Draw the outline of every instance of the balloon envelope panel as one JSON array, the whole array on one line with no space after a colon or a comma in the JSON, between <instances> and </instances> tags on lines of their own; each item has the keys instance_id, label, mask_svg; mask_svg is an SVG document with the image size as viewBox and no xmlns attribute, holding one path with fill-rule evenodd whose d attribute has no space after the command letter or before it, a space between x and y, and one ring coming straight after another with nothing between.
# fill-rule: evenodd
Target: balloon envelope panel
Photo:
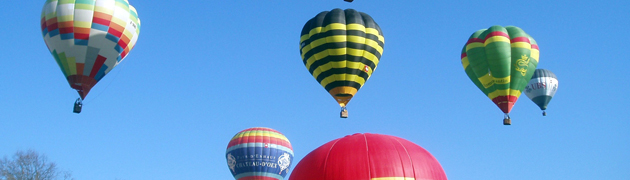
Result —
<instances>
[{"instance_id":1,"label":"balloon envelope panel","mask_svg":"<svg viewBox=\"0 0 630 180\"><path fill-rule=\"evenodd\" d=\"M337 139L327 143L314 150L304 157L296 166L289 178L291 180L388 180L401 179L446 180L446 175L438 161L427 151L423 148L407 140L393 136L367 133L365 134L356 134Z\"/></svg>"},{"instance_id":2,"label":"balloon envelope panel","mask_svg":"<svg viewBox=\"0 0 630 180\"><path fill-rule=\"evenodd\" d=\"M307 69L313 76L335 99L343 108L350 100L369 78L378 65L381 56L383 52L384 38L381 29L371 17L365 13L350 9L343 10L339 9L332 9L334 10L322 12L307 22L302 29L300 41L300 52L304 63Z\"/></svg>"},{"instance_id":3,"label":"balloon envelope panel","mask_svg":"<svg viewBox=\"0 0 630 180\"><path fill-rule=\"evenodd\" d=\"M244 130L238 133L232 138L227 147L226 154L227 163L230 170L235 179L240 180L282 180L288 172L294 156L291 144L287 138L278 131L268 128L257 127Z\"/></svg>"},{"instance_id":4,"label":"balloon envelope panel","mask_svg":"<svg viewBox=\"0 0 630 180\"><path fill-rule=\"evenodd\" d=\"M77 90L83 100L91 88L126 57L136 44L140 30L140 22L136 9L126 0L75 0L71 1L57 0L48 0L43 7L41 18L41 28L44 41L72 88Z\"/></svg>"}]
</instances>

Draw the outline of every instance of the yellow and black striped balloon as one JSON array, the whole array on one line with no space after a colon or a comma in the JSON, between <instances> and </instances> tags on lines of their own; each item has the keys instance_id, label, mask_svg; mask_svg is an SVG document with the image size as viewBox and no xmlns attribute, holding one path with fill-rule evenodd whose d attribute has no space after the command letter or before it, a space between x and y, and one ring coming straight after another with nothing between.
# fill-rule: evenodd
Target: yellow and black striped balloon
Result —
<instances>
[{"instance_id":1,"label":"yellow and black striped balloon","mask_svg":"<svg viewBox=\"0 0 630 180\"><path fill-rule=\"evenodd\" d=\"M342 10L340 9L334 9L330 11L325 11L320 13L305 24L302 30L300 40L300 51L303 62L308 70L319 83L333 96L340 106L345 107L350 100L369 78L378 65L381 56L383 52L384 42L384 38L381 29L373 19L367 14L351 9Z\"/></svg>"}]
</instances>

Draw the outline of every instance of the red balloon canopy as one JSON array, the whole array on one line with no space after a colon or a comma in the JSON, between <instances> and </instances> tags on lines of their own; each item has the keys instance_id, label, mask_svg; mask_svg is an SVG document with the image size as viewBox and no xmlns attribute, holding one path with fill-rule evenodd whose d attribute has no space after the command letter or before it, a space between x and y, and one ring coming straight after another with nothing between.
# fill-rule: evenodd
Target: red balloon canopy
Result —
<instances>
[{"instance_id":1,"label":"red balloon canopy","mask_svg":"<svg viewBox=\"0 0 630 180\"><path fill-rule=\"evenodd\" d=\"M367 134L356 134L347 136L334 140L323 145L306 155L296 166L288 180L396 180L400 179L423 180L447 180L446 175L438 161L427 151L423 148L407 140L395 136L365 133Z\"/></svg>"}]
</instances>

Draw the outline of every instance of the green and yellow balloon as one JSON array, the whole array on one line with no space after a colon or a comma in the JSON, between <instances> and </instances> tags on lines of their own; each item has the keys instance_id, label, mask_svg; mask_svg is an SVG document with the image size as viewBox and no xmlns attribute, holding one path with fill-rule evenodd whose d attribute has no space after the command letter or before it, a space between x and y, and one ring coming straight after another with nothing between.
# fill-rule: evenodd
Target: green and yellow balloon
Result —
<instances>
[{"instance_id":1,"label":"green and yellow balloon","mask_svg":"<svg viewBox=\"0 0 630 180\"><path fill-rule=\"evenodd\" d=\"M384 42L383 34L377 23L367 14L351 9L342 10L340 9L334 9L330 11L324 11L308 21L304 26L301 33L300 42L300 51L303 62L308 70L313 76L333 97L342 108L341 118L347 117L347 112L345 108L348 103L369 78L378 65L381 56L383 52Z\"/></svg>"},{"instance_id":2,"label":"green and yellow balloon","mask_svg":"<svg viewBox=\"0 0 630 180\"><path fill-rule=\"evenodd\" d=\"M504 120L504 125L511 125L509 113L533 75L539 60L539 49L535 40L521 29L514 26L493 26L487 29L478 30L471 35L462 51L461 57L461 61L466 73L476 86L500 108L505 113Z\"/></svg>"}]
</instances>

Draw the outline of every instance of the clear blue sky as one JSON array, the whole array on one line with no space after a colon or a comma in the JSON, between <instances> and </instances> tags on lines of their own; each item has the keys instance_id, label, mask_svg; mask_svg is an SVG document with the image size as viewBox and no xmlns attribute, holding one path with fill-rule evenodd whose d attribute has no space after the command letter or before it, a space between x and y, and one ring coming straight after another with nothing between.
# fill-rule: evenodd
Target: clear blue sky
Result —
<instances>
[{"instance_id":1,"label":"clear blue sky","mask_svg":"<svg viewBox=\"0 0 630 180\"><path fill-rule=\"evenodd\" d=\"M358 0L350 4L341 0L263 1L197 0L177 1L129 0L138 11L142 27L137 45L126 59L95 86L86 99L82 114L72 114L72 105L78 94L70 88L42 39L39 22L44 0L6 2L0 9L0 47L4 50L0 68L0 157L9 156L18 150L32 149L45 154L63 169L70 170L78 180L103 180L232 179L224 157L229 139L240 130L260 126L273 128L285 134L294 147L295 157L292 168L310 151L331 140L355 133L376 133L392 135L407 139L425 148L438 159L450 180L604 179L611 180L630 180L630 122L628 116L628 54L630 35L630 0L580 1L501 1L392 1ZM334 8L351 8L370 14L384 31L385 49L377 70L348 106L350 118L339 119L339 106L308 72L302 63L298 49L300 31L305 22L319 13ZM548 116L542 117L539 108L523 94L512 110L512 126L502 126L503 114L467 77L460 63L461 49L471 33L494 25L517 25L536 39L541 49L539 68L551 69L559 78L559 91L549 105Z\"/></svg>"}]
</instances>

